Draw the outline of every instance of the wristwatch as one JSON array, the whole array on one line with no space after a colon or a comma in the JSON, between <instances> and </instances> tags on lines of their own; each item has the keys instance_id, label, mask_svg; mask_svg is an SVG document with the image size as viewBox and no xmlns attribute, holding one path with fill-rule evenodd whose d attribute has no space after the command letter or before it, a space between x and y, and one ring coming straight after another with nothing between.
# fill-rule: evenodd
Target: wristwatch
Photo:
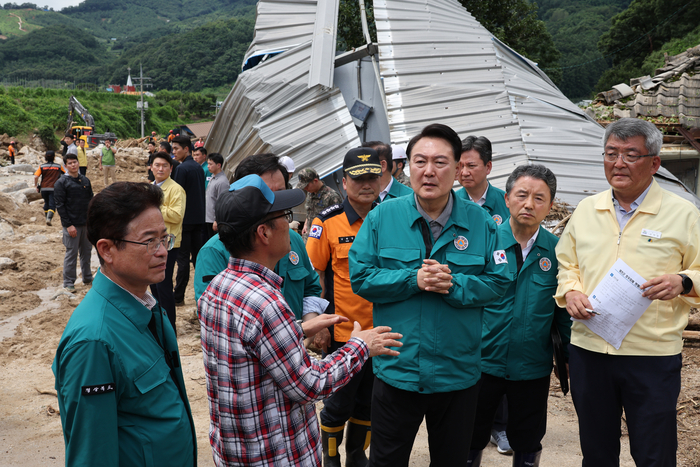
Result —
<instances>
[{"instance_id":1,"label":"wristwatch","mask_svg":"<svg viewBox=\"0 0 700 467\"><path fill-rule=\"evenodd\" d=\"M682 278L682 282L683 290L680 295L686 295L692 291L693 287L693 283L692 281L687 275L683 274L677 274Z\"/></svg>"},{"instance_id":2,"label":"wristwatch","mask_svg":"<svg viewBox=\"0 0 700 467\"><path fill-rule=\"evenodd\" d=\"M295 321L300 327L302 331L303 338L306 339L307 337L307 336L304 330L302 325L303 321L302 319L299 319ZM691 283L691 288L692 286L692 281Z\"/></svg>"}]
</instances>

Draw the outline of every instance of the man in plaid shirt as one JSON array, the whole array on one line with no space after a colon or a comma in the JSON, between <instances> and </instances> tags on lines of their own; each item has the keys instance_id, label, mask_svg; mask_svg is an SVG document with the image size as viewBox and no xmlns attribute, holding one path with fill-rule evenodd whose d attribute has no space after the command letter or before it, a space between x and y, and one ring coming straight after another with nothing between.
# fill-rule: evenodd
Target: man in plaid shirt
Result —
<instances>
[{"instance_id":1,"label":"man in plaid shirt","mask_svg":"<svg viewBox=\"0 0 700 467\"><path fill-rule=\"evenodd\" d=\"M219 466L321 466L321 444L314 402L325 398L351 380L371 355L398 355L397 351L387 348L401 346L400 335L385 327L362 331L357 323L347 344L321 361L310 358L304 349L303 338L347 319L340 316L323 314L300 325L281 294L282 279L271 269L290 249L287 210L302 203L305 197L301 190L271 191L258 175L249 175L231 186L233 191L222 194L216 204L216 217L220 238L232 256L227 269L214 278L199 301L202 343L210 411L210 436L215 464Z\"/></svg>"}]
</instances>

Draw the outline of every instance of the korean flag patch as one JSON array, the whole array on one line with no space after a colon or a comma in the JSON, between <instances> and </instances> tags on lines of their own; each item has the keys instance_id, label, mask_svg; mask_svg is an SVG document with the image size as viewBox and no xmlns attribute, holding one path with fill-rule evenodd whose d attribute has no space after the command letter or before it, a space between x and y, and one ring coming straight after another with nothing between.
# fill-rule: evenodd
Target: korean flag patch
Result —
<instances>
[{"instance_id":1,"label":"korean flag patch","mask_svg":"<svg viewBox=\"0 0 700 467\"><path fill-rule=\"evenodd\" d=\"M493 253L495 264L499 264L508 263L506 255L504 250L497 250Z\"/></svg>"},{"instance_id":2,"label":"korean flag patch","mask_svg":"<svg viewBox=\"0 0 700 467\"><path fill-rule=\"evenodd\" d=\"M312 225L311 229L309 233L309 237L317 239L320 239L323 229L323 227L316 225Z\"/></svg>"}]
</instances>

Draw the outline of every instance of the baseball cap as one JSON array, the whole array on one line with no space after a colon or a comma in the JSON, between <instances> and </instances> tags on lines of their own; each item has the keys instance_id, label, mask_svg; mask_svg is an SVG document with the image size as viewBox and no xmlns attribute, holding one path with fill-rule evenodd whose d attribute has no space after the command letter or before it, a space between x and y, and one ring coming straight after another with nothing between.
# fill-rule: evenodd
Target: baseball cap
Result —
<instances>
[{"instance_id":1,"label":"baseball cap","mask_svg":"<svg viewBox=\"0 0 700 467\"><path fill-rule=\"evenodd\" d=\"M287 169L288 173L293 173L295 170L295 165L292 159L288 156L283 156L279 158L279 163L285 167Z\"/></svg>"},{"instance_id":2,"label":"baseball cap","mask_svg":"<svg viewBox=\"0 0 700 467\"><path fill-rule=\"evenodd\" d=\"M392 155L393 153L392 159L394 160L407 159L407 155L404 146L400 145L392 145Z\"/></svg>"},{"instance_id":3,"label":"baseball cap","mask_svg":"<svg viewBox=\"0 0 700 467\"><path fill-rule=\"evenodd\" d=\"M305 201L306 194L301 190L295 189L272 192L259 175L248 175L230 185L229 191L221 194L217 200L215 208L215 217L218 225L225 225L233 229L235 233L242 233L262 220L271 212L285 210L299 205Z\"/></svg>"},{"instance_id":4,"label":"baseball cap","mask_svg":"<svg viewBox=\"0 0 700 467\"><path fill-rule=\"evenodd\" d=\"M343 171L354 179L366 174L372 174L381 175L381 166L378 154L373 148L359 147L350 150L346 153L343 164Z\"/></svg>"},{"instance_id":5,"label":"baseball cap","mask_svg":"<svg viewBox=\"0 0 700 467\"><path fill-rule=\"evenodd\" d=\"M308 167L301 170L300 171L297 176L298 178L298 183L296 187L298 189L303 189L307 187L309 183L310 183L315 179L320 178L316 170L312 168Z\"/></svg>"}]
</instances>

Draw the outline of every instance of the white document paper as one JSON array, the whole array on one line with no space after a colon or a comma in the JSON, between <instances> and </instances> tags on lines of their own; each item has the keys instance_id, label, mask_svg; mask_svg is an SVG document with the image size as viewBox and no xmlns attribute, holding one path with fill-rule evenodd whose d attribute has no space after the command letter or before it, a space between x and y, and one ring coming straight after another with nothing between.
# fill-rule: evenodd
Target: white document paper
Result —
<instances>
[{"instance_id":1,"label":"white document paper","mask_svg":"<svg viewBox=\"0 0 700 467\"><path fill-rule=\"evenodd\" d=\"M642 296L643 291L640 286L647 281L638 274L621 259L618 259L603 279L588 297L594 311L601 313L586 320L571 319L582 323L618 350L623 340L632 327L651 304L652 300Z\"/></svg>"}]
</instances>

